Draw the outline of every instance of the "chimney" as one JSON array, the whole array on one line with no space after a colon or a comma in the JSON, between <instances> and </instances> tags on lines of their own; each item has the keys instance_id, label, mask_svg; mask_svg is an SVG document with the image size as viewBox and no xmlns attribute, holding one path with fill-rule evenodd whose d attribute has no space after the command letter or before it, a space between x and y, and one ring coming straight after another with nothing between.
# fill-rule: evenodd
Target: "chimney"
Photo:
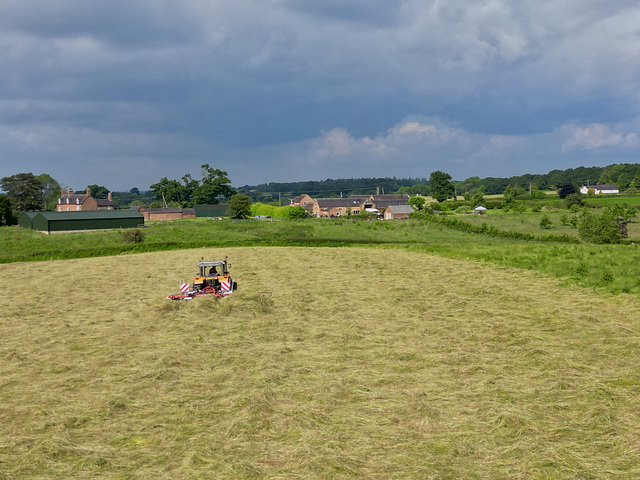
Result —
<instances>
[{"instance_id":1,"label":"chimney","mask_svg":"<svg viewBox=\"0 0 640 480\"><path fill-rule=\"evenodd\" d=\"M91 195L91 191L89 187L87 187L86 190L86 195L89 196Z\"/></svg>"},{"instance_id":2,"label":"chimney","mask_svg":"<svg viewBox=\"0 0 640 480\"><path fill-rule=\"evenodd\" d=\"M108 199L110 201L112 201L112 196L111 192L108 192L107 200Z\"/></svg>"},{"instance_id":3,"label":"chimney","mask_svg":"<svg viewBox=\"0 0 640 480\"><path fill-rule=\"evenodd\" d=\"M61 188L61 196L65 196L66 193L65 188Z\"/></svg>"},{"instance_id":4,"label":"chimney","mask_svg":"<svg viewBox=\"0 0 640 480\"><path fill-rule=\"evenodd\" d=\"M69 187L68 190L68 194L69 196L73 194L73 190Z\"/></svg>"}]
</instances>

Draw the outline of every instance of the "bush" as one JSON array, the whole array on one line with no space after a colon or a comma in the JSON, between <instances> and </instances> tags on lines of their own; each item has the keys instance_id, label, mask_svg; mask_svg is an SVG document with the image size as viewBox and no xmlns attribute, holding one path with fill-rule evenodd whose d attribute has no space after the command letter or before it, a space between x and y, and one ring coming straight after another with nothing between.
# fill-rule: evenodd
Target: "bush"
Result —
<instances>
[{"instance_id":1,"label":"bush","mask_svg":"<svg viewBox=\"0 0 640 480\"><path fill-rule=\"evenodd\" d=\"M122 237L122 242L125 244L136 244L144 242L145 234L141 230L137 229L127 230L123 232Z\"/></svg>"},{"instance_id":2,"label":"bush","mask_svg":"<svg viewBox=\"0 0 640 480\"><path fill-rule=\"evenodd\" d=\"M615 218L605 213L601 215L594 215L584 212L580 218L578 228L580 237L586 241L598 244L613 244L620 243L622 235Z\"/></svg>"},{"instance_id":3,"label":"bush","mask_svg":"<svg viewBox=\"0 0 640 480\"><path fill-rule=\"evenodd\" d=\"M583 195L580 193L573 193L568 195L567 195L564 200L565 200L565 204L567 208L571 209L575 204L579 207L584 205L583 199Z\"/></svg>"},{"instance_id":4,"label":"bush","mask_svg":"<svg viewBox=\"0 0 640 480\"><path fill-rule=\"evenodd\" d=\"M576 216L574 216L569 219L569 223L573 228L577 228L579 223L579 218Z\"/></svg>"},{"instance_id":5,"label":"bush","mask_svg":"<svg viewBox=\"0 0 640 480\"><path fill-rule=\"evenodd\" d=\"M550 229L552 225L552 221L550 219L547 215L543 215L543 216L540 222L540 227L544 229Z\"/></svg>"}]
</instances>

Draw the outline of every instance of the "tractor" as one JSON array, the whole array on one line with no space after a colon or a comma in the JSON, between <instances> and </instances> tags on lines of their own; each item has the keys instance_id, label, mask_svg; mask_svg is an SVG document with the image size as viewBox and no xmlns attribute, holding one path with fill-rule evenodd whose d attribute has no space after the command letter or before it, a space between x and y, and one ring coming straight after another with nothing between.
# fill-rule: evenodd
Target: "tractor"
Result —
<instances>
[{"instance_id":1,"label":"tractor","mask_svg":"<svg viewBox=\"0 0 640 480\"><path fill-rule=\"evenodd\" d=\"M166 298L173 300L189 300L195 297L210 296L223 297L231 294L238 288L238 284L229 276L229 270L231 267L226 258L223 260L201 261L197 263L199 270L199 274L195 277L191 291L187 282L180 285L180 293L170 295Z\"/></svg>"},{"instance_id":2,"label":"tractor","mask_svg":"<svg viewBox=\"0 0 640 480\"><path fill-rule=\"evenodd\" d=\"M223 291L230 293L237 289L237 282L233 281L228 273L231 266L226 260L201 261L197 263L199 270L199 275L195 277L193 284L193 291L200 293L219 293Z\"/></svg>"}]
</instances>

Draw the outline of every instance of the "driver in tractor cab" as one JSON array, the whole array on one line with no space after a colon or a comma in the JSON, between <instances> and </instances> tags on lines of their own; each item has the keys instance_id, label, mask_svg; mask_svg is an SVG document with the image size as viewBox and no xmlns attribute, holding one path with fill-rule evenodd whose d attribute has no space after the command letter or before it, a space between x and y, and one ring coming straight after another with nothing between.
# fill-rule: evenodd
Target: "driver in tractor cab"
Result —
<instances>
[{"instance_id":1,"label":"driver in tractor cab","mask_svg":"<svg viewBox=\"0 0 640 480\"><path fill-rule=\"evenodd\" d=\"M210 268L209 272L209 276L217 276L218 274L217 270L215 266L214 266Z\"/></svg>"}]
</instances>

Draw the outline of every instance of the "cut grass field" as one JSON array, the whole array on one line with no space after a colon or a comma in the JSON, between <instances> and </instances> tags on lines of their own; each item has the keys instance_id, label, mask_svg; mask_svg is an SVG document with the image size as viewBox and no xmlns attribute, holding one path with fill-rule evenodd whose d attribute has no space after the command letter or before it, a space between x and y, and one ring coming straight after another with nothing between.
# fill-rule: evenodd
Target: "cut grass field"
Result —
<instances>
[{"instance_id":1,"label":"cut grass field","mask_svg":"<svg viewBox=\"0 0 640 480\"><path fill-rule=\"evenodd\" d=\"M611 296L563 286L557 281L524 271L400 250L361 248L303 248L266 247L186 250L58 261L0 265L0 479L102 478L121 479L262 478L424 478L443 479L536 478L554 479L601 478L631 479L640 478L640 299L627 295ZM194 274L196 260L228 255L241 291L221 301L208 298L182 303L161 300ZM273 291L272 297L255 295L256 291Z\"/></svg>"}]
</instances>

